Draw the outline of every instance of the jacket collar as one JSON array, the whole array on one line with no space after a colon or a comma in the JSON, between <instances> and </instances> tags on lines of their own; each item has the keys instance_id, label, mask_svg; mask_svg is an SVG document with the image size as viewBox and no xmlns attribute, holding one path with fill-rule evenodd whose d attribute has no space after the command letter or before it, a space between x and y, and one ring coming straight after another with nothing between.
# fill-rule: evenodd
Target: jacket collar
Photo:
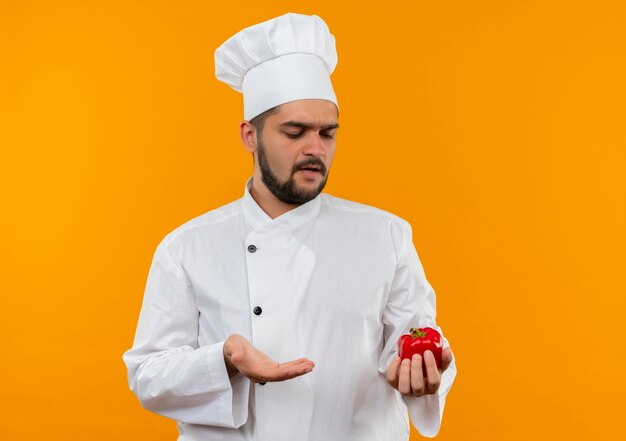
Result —
<instances>
[{"instance_id":1,"label":"jacket collar","mask_svg":"<svg viewBox=\"0 0 626 441\"><path fill-rule=\"evenodd\" d=\"M293 209L273 219L266 213L261 208L250 194L250 189L252 185L253 177L250 177L245 184L244 193L242 200L242 208L244 217L248 226L251 231L262 230L279 233L295 229L311 221L318 215L321 205L321 192L316 198Z\"/></svg>"}]
</instances>

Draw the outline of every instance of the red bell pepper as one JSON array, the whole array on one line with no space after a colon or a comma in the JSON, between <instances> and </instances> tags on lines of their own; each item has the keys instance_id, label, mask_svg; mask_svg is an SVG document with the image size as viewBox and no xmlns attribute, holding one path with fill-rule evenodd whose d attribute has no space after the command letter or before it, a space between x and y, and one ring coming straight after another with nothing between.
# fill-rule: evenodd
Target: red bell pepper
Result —
<instances>
[{"instance_id":1,"label":"red bell pepper","mask_svg":"<svg viewBox=\"0 0 626 441\"><path fill-rule=\"evenodd\" d=\"M442 363L441 358L443 345L441 336L437 330L428 327L422 328L411 328L409 334L405 334L400 337L398 341L398 354L401 359L412 359L414 354L419 354L423 357L424 351L429 350L434 354L437 367L441 368ZM424 361L422 361L422 367L424 378L427 377Z\"/></svg>"}]
</instances>

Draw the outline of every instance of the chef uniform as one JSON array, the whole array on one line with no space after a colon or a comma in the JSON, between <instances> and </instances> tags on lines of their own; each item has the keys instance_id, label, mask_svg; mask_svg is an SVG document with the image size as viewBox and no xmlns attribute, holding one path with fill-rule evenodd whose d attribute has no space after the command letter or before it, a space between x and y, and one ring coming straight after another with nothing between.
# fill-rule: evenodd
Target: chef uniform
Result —
<instances>
[{"instance_id":1,"label":"chef uniform","mask_svg":"<svg viewBox=\"0 0 626 441\"><path fill-rule=\"evenodd\" d=\"M242 198L190 220L167 235L157 247L149 273L133 347L124 354L130 387L145 408L177 421L181 441L237 440L271 441L408 440L409 418L422 436L435 436L439 431L446 397L456 374L454 359L443 375L438 393L419 397L404 396L387 384L385 373L397 350L397 339L412 327L430 326L442 331L436 324L435 294L427 280L413 244L410 224L389 212L324 193L272 220L249 194L253 178L247 179ZM337 62L334 39L320 17L287 14L240 31L216 51L217 77L233 83L244 91L244 114L247 120L274 106L294 99L321 98L337 103L329 78ZM315 362L314 371L283 382L253 383L240 373L229 379L222 350L229 334L244 335L257 348L278 362L306 357Z\"/></svg>"}]
</instances>

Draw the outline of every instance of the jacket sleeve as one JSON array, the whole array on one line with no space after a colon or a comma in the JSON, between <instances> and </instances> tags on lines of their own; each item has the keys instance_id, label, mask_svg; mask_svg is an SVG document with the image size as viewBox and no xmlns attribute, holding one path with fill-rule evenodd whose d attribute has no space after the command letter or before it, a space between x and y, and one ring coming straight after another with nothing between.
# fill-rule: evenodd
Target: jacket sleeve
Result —
<instances>
[{"instance_id":1,"label":"jacket sleeve","mask_svg":"<svg viewBox=\"0 0 626 441\"><path fill-rule=\"evenodd\" d=\"M239 374L229 379L223 356L224 340L199 347L198 340L199 312L194 291L183 267L173 257L171 251L164 240L157 248L150 268L133 346L122 356L128 370L128 381L130 389L136 394L144 408L180 422L236 428L247 422L250 380Z\"/></svg>"},{"instance_id":2,"label":"jacket sleeve","mask_svg":"<svg viewBox=\"0 0 626 441\"><path fill-rule=\"evenodd\" d=\"M397 343L400 336L408 332L411 327L423 327L428 326L438 330L443 338L443 347L449 347L448 341L435 321L436 315L436 304L435 293L427 280L422 266L412 241L412 227L405 221L392 225L392 237L397 255L396 267L383 317L385 344L379 362L379 372L384 375L390 362L397 353ZM406 405L413 425L422 436L435 437L440 429L446 397L456 376L456 366L454 355L452 362L442 375L440 387L436 394L417 397L401 395L402 399Z\"/></svg>"}]
</instances>

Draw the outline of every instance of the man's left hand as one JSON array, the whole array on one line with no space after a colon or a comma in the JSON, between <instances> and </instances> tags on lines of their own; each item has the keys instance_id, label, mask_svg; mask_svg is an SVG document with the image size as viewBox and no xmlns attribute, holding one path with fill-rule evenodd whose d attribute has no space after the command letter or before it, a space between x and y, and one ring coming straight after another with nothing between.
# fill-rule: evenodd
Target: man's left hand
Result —
<instances>
[{"instance_id":1,"label":"man's left hand","mask_svg":"<svg viewBox=\"0 0 626 441\"><path fill-rule=\"evenodd\" d=\"M386 377L389 384L403 395L413 396L417 397L430 394L435 394L438 390L440 385L442 373L447 369L452 360L452 350L448 347L443 349L442 354L442 365L439 369L436 365L434 356L430 350L425 351L423 359L419 354L414 355L412 360L406 359L402 360L397 356L392 360L388 367ZM422 361L424 362L428 378L424 378L422 368Z\"/></svg>"}]
</instances>

